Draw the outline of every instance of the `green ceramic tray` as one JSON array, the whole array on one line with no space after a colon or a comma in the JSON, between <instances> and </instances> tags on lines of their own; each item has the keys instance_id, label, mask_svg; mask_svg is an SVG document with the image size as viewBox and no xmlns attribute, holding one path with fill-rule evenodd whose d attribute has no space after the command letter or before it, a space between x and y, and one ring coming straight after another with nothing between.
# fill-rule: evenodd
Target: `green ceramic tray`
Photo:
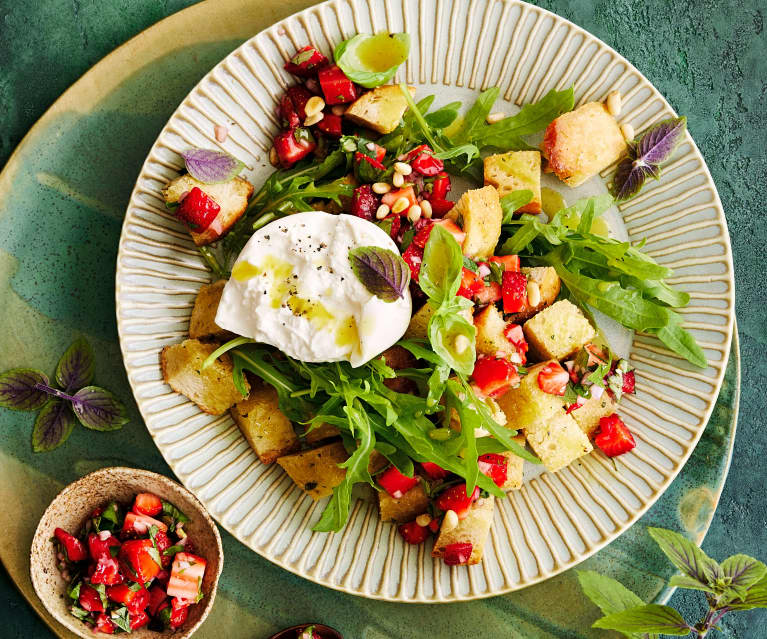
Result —
<instances>
[{"instance_id":1,"label":"green ceramic tray","mask_svg":"<svg viewBox=\"0 0 767 639\"><path fill-rule=\"evenodd\" d=\"M100 62L58 100L29 133L0 175L0 321L6 329L0 336L0 371L21 364L52 370L58 355L76 335L86 334L98 351L96 381L116 391L129 407L131 422L121 431L101 435L78 427L65 446L49 454L34 455L29 445L33 416L0 410L0 525L5 532L0 557L14 582L59 637L71 637L46 614L32 590L28 572L28 549L38 517L63 485L96 468L111 465L137 466L171 475L140 419L125 377L117 343L113 299L116 250L125 204L147 151L174 108L203 74L243 40L275 21L311 4L305 0L267 0L254 12L247 0L219 0L195 5L151 27ZM484 635L548 639L599 636L589 629L597 610L583 598L572 570L539 585L503 597L446 606L408 606L361 599L326 589L277 568L224 533L225 565L216 606L197 637L257 638L302 621L317 620L339 628L347 638L412 637L413 628L428 628L432 636L470 637L481 623ZM663 497L624 536L581 565L618 578L648 601L668 598L662 585L671 573L645 531L648 524L681 530L700 543L707 530L727 474L735 431L740 383L737 335L722 390L709 425L689 462ZM194 25L207 24L203 41Z\"/></svg>"}]
</instances>

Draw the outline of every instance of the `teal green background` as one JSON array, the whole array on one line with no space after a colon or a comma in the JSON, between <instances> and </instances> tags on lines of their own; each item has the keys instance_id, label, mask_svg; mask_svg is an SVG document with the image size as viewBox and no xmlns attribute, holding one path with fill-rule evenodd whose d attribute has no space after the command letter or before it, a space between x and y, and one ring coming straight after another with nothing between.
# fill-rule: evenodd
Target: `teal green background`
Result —
<instances>
[{"instance_id":1,"label":"teal green background","mask_svg":"<svg viewBox=\"0 0 767 639\"><path fill-rule=\"evenodd\" d=\"M764 502L764 475L760 461L765 441L765 345L767 338L763 276L767 234L764 221L767 121L762 104L767 94L767 67L763 1L681 3L677 2L614 0L604 3L551 1L535 3L565 16L607 42L637 66L669 100L675 109L689 117L689 129L701 148L718 187L730 226L736 271L738 315L744 371L739 429L730 477L703 549L718 558L740 551L765 559L767 507ZM0 165L4 162L26 131L61 92L101 57L142 29L192 3L187 1L129 0L118 1L44 0L19 2L0 0ZM88 122L95 135L105 124L122 128L126 135L103 140L84 136L73 141L71 153L115 160L100 167L105 183L118 177L126 192L104 187L103 204L111 213L79 231L87 249L76 255L50 256L63 288L73 293L64 314L73 325L107 342L115 339L114 319L88 310L92 300L112 297L112 272L95 274L90 292L73 285L79 274L114 261L116 236L134 177L157 132L194 78L202 76L228 49L220 44L200 53L196 68L167 86L168 102L151 114L139 103L99 115L106 120ZM0 572L0 615L14 620L0 632L3 637L47 637L52 635L27 606L4 573ZM56 248L60 238L47 236L43 224L38 227L37 241L0 223L0 244L30 268L43 246ZM754 630L765 619L756 612L725 618L724 627L731 637L758 637ZM690 618L698 618L701 609L699 596L676 593L672 600ZM39 311L54 309L54 299L34 299ZM70 446L84 446L89 433L76 432ZM40 208L56 209L55 201L40 201ZM162 71L172 73L174 60L167 60ZM22 293L34 297L33 283ZM332 606L332 596L322 600Z\"/></svg>"}]
</instances>

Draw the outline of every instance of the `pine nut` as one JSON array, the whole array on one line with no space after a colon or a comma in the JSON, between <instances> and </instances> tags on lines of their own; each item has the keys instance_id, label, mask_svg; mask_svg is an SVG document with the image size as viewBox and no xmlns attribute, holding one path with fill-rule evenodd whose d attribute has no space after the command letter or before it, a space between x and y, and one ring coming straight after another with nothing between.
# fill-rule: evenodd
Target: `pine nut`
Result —
<instances>
[{"instance_id":1,"label":"pine nut","mask_svg":"<svg viewBox=\"0 0 767 639\"><path fill-rule=\"evenodd\" d=\"M496 112L489 114L486 118L486 122L489 124L493 124L498 122L506 118L506 114L502 112Z\"/></svg>"},{"instance_id":2,"label":"pine nut","mask_svg":"<svg viewBox=\"0 0 767 639\"><path fill-rule=\"evenodd\" d=\"M527 282L527 293L528 303L530 307L534 308L538 306L541 301L541 296L539 284L533 281Z\"/></svg>"},{"instance_id":3,"label":"pine nut","mask_svg":"<svg viewBox=\"0 0 767 639\"><path fill-rule=\"evenodd\" d=\"M633 126L628 123L624 123L621 127L621 131L625 140L632 141L635 137L635 131Z\"/></svg>"},{"instance_id":4,"label":"pine nut","mask_svg":"<svg viewBox=\"0 0 767 639\"><path fill-rule=\"evenodd\" d=\"M415 518L416 524L422 527L428 526L432 522L432 518L427 512L422 514Z\"/></svg>"},{"instance_id":5,"label":"pine nut","mask_svg":"<svg viewBox=\"0 0 767 639\"><path fill-rule=\"evenodd\" d=\"M408 208L410 204L410 200L405 197L399 197L395 202L391 208L391 211L398 214L404 211Z\"/></svg>"},{"instance_id":6,"label":"pine nut","mask_svg":"<svg viewBox=\"0 0 767 639\"><path fill-rule=\"evenodd\" d=\"M400 173L405 176L410 175L413 171L412 167L408 164L403 162L395 162L394 167L395 171Z\"/></svg>"},{"instance_id":7,"label":"pine nut","mask_svg":"<svg viewBox=\"0 0 767 639\"><path fill-rule=\"evenodd\" d=\"M613 91L608 94L606 101L606 106L609 114L616 118L620 113L622 109L622 100L621 95L619 91Z\"/></svg>"},{"instance_id":8,"label":"pine nut","mask_svg":"<svg viewBox=\"0 0 767 639\"><path fill-rule=\"evenodd\" d=\"M305 105L304 110L307 117L310 117L320 112L324 109L325 105L323 98L317 96L313 96L308 99Z\"/></svg>"},{"instance_id":9,"label":"pine nut","mask_svg":"<svg viewBox=\"0 0 767 639\"><path fill-rule=\"evenodd\" d=\"M441 532L447 532L452 530L458 526L459 520L457 514L454 510L448 510L445 514L442 523L441 528Z\"/></svg>"},{"instance_id":10,"label":"pine nut","mask_svg":"<svg viewBox=\"0 0 767 639\"><path fill-rule=\"evenodd\" d=\"M422 211L422 215L427 219L431 219L433 214L432 206L428 200L423 199L420 204Z\"/></svg>"},{"instance_id":11,"label":"pine nut","mask_svg":"<svg viewBox=\"0 0 767 639\"><path fill-rule=\"evenodd\" d=\"M420 218L422 213L422 209L420 205L416 204L409 207L407 216L409 220L413 223L417 222Z\"/></svg>"},{"instance_id":12,"label":"pine nut","mask_svg":"<svg viewBox=\"0 0 767 639\"><path fill-rule=\"evenodd\" d=\"M345 106L343 105L334 105L331 109L332 114L340 117L344 115L346 110Z\"/></svg>"},{"instance_id":13,"label":"pine nut","mask_svg":"<svg viewBox=\"0 0 767 639\"><path fill-rule=\"evenodd\" d=\"M387 204L383 204L378 207L376 214L376 218L380 220L385 218L390 212L390 208Z\"/></svg>"},{"instance_id":14,"label":"pine nut","mask_svg":"<svg viewBox=\"0 0 767 639\"><path fill-rule=\"evenodd\" d=\"M401 173L397 172L395 172L392 177L392 182L393 186L397 188L401 188L404 184L404 177Z\"/></svg>"},{"instance_id":15,"label":"pine nut","mask_svg":"<svg viewBox=\"0 0 767 639\"><path fill-rule=\"evenodd\" d=\"M455 352L460 355L465 352L467 348L469 348L471 343L469 337L460 333L455 339L454 346Z\"/></svg>"},{"instance_id":16,"label":"pine nut","mask_svg":"<svg viewBox=\"0 0 767 639\"><path fill-rule=\"evenodd\" d=\"M312 126L320 121L324 118L324 114L321 110L320 112L313 114L315 115L307 116L304 122L304 126Z\"/></svg>"},{"instance_id":17,"label":"pine nut","mask_svg":"<svg viewBox=\"0 0 767 639\"><path fill-rule=\"evenodd\" d=\"M391 190L391 185L387 183L383 182L377 182L372 185L372 189L374 193L381 195L385 194Z\"/></svg>"},{"instance_id":18,"label":"pine nut","mask_svg":"<svg viewBox=\"0 0 767 639\"><path fill-rule=\"evenodd\" d=\"M278 155L275 148L273 147L272 147L269 152L269 160L271 164L275 167L279 165L279 160Z\"/></svg>"}]
</instances>

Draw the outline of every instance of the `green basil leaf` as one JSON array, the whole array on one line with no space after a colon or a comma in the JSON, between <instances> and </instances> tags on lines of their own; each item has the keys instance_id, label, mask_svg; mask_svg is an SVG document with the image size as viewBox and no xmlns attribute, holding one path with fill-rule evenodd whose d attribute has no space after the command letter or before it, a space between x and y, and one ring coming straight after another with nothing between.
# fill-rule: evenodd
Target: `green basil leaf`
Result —
<instances>
[{"instance_id":1,"label":"green basil leaf","mask_svg":"<svg viewBox=\"0 0 767 639\"><path fill-rule=\"evenodd\" d=\"M424 248L424 254L419 277L419 284L428 297L438 306L442 301L454 298L459 288L462 274L463 257L460 247L452 235L440 225L434 225Z\"/></svg>"},{"instance_id":2,"label":"green basil leaf","mask_svg":"<svg viewBox=\"0 0 767 639\"><path fill-rule=\"evenodd\" d=\"M731 600L726 604L729 609L736 610L745 610L759 608L767 608L767 575L748 589L744 597L740 597L740 601Z\"/></svg>"},{"instance_id":3,"label":"green basil leaf","mask_svg":"<svg viewBox=\"0 0 767 639\"><path fill-rule=\"evenodd\" d=\"M428 326L428 335L434 352L438 355L454 370L465 375L471 374L476 357L475 342L476 329L474 325L458 313L458 307L451 305L443 305L430 318Z\"/></svg>"},{"instance_id":4,"label":"green basil leaf","mask_svg":"<svg viewBox=\"0 0 767 639\"><path fill-rule=\"evenodd\" d=\"M668 606L654 604L650 604L628 609L608 615L596 621L591 627L634 633L659 633L676 636L688 636L691 628L676 610Z\"/></svg>"},{"instance_id":5,"label":"green basil leaf","mask_svg":"<svg viewBox=\"0 0 767 639\"><path fill-rule=\"evenodd\" d=\"M334 58L336 63L350 80L367 88L373 88L388 83L395 74L397 69L408 57L410 46L410 36L406 33L383 33L375 35L363 34L358 34L349 39L342 42L335 47ZM387 52L386 63L388 68L380 69L380 55L376 56L378 59L376 68L370 66L369 57L364 54L365 49L370 47L384 48Z\"/></svg>"},{"instance_id":6,"label":"green basil leaf","mask_svg":"<svg viewBox=\"0 0 767 639\"><path fill-rule=\"evenodd\" d=\"M718 563L707 555L693 542L680 534L666 529L649 527L648 532L671 562L684 574L691 578L696 580L705 585L715 586L717 578L721 576L721 569Z\"/></svg>"},{"instance_id":7,"label":"green basil leaf","mask_svg":"<svg viewBox=\"0 0 767 639\"><path fill-rule=\"evenodd\" d=\"M738 554L725 559L721 564L721 576L718 583L725 584L729 588L738 599L744 600L747 596L749 590L767 576L767 566L763 563L749 556L742 554Z\"/></svg>"}]
</instances>

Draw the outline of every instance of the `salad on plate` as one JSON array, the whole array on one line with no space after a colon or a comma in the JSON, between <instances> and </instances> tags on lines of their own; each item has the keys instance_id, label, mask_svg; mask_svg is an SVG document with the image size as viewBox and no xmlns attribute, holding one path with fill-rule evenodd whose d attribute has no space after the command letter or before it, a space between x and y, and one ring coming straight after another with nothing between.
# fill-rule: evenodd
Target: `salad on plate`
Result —
<instances>
[{"instance_id":1,"label":"salad on plate","mask_svg":"<svg viewBox=\"0 0 767 639\"><path fill-rule=\"evenodd\" d=\"M241 175L244 163L221 150L190 148L183 153L186 171L164 188L165 203L186 226L216 280L200 289L191 316L188 339L162 349L161 365L164 381L211 415L230 413L263 464L277 462L309 497L327 502L314 531L338 531L348 519L355 485L373 488L383 521L396 523L405 542L419 544L434 536L432 555L453 566L480 562L497 500L522 487L526 462L556 472L595 450L614 459L638 445L617 410L622 395L635 393L635 373L628 360L614 352L596 323L594 311L630 329L657 336L666 347L698 366L706 366L704 354L673 309L687 304L690 297L664 283L671 272L630 244L611 237L603 215L616 201L634 196L648 178L657 178L685 130L684 118L661 121L638 137L617 123L621 95L574 107L573 89L552 90L514 115L493 111L500 90L488 88L466 110L459 101L435 106L435 96L420 96L418 88L392 82L411 45L407 34L357 35L337 45L330 60L310 44L300 49L284 65L297 80L278 100L281 127L269 156L275 170L258 189ZM566 203L568 191L616 164L610 193ZM557 190L541 185L544 171L559 178ZM224 144L228 130L216 125L215 140Z\"/></svg>"}]
</instances>

